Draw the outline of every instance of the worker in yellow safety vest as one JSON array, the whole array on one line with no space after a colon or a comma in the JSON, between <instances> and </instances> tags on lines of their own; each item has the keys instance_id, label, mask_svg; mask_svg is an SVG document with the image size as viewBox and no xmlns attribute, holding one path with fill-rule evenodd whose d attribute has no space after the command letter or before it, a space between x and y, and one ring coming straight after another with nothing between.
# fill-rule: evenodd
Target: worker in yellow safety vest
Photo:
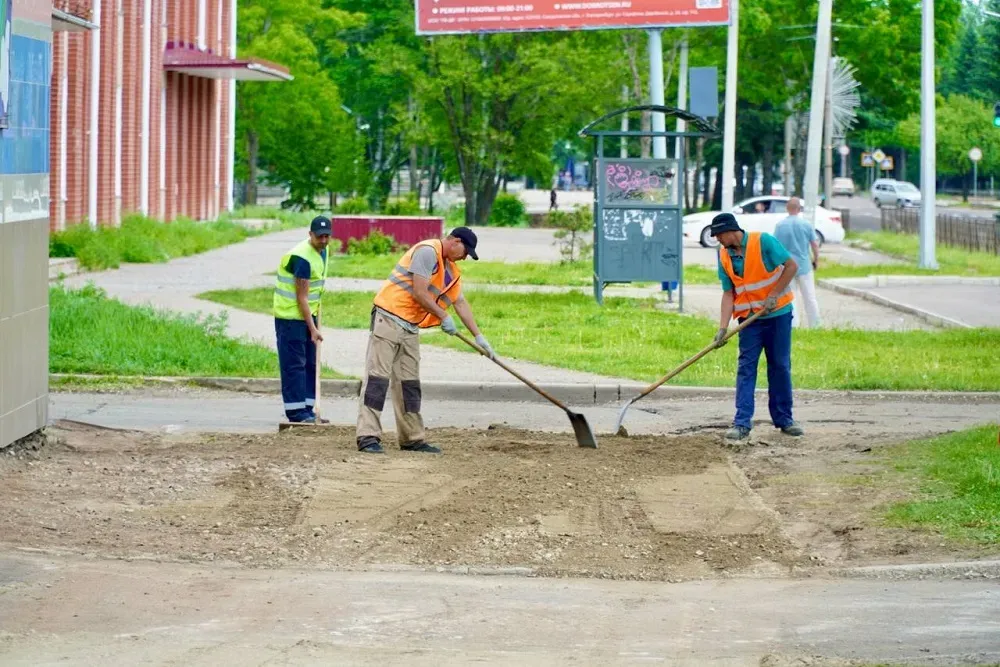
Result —
<instances>
[{"instance_id":1,"label":"worker in yellow safety vest","mask_svg":"<svg viewBox=\"0 0 1000 667\"><path fill-rule=\"evenodd\" d=\"M719 240L718 273L723 289L719 329L714 339L720 348L724 343L730 319L742 321L755 312L765 312L739 333L739 356L736 387L736 412L733 425L726 434L726 439L739 440L748 438L751 431L758 364L761 352L766 354L770 416L774 425L787 435L802 436L804 431L794 420L792 414L793 403L791 369L791 344L793 296L790 284L798 268L794 259L772 234L757 232L745 233L732 213L721 213L712 220L711 235Z\"/></svg>"},{"instance_id":2,"label":"worker in yellow safety vest","mask_svg":"<svg viewBox=\"0 0 1000 667\"><path fill-rule=\"evenodd\" d=\"M400 447L403 451L440 453L441 449L426 442L423 422L420 412L421 402L419 330L438 326L449 335L457 334L457 327L447 308L453 307L480 347L493 358L493 350L478 328L470 306L461 292L461 272L456 263L468 257L478 260L476 234L467 227L457 227L446 238L423 241L415 245L403 255L374 299L364 378L360 393L356 435L359 452L384 453L380 418L387 395L391 390Z\"/></svg>"},{"instance_id":3,"label":"worker in yellow safety vest","mask_svg":"<svg viewBox=\"0 0 1000 667\"><path fill-rule=\"evenodd\" d=\"M331 220L324 216L317 216L311 223L309 236L283 255L278 266L273 297L273 306L284 410L289 421L315 423L315 378L317 361L316 344L322 340L319 321L320 300L323 294L328 262L327 250L331 235Z\"/></svg>"}]
</instances>

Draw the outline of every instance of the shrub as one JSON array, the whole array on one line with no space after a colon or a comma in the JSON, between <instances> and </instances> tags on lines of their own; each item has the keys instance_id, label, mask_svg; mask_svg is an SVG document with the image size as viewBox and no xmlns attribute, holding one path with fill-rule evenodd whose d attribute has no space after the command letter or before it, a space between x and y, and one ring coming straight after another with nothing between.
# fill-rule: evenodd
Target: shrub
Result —
<instances>
[{"instance_id":1,"label":"shrub","mask_svg":"<svg viewBox=\"0 0 1000 667\"><path fill-rule=\"evenodd\" d=\"M388 202L385 207L384 213L388 215L411 216L422 214L422 210L415 194L409 195L404 199L393 200Z\"/></svg>"},{"instance_id":2,"label":"shrub","mask_svg":"<svg viewBox=\"0 0 1000 667\"><path fill-rule=\"evenodd\" d=\"M358 214L367 213L371 210L367 200L363 197L355 197L346 199L336 207L336 212L342 214Z\"/></svg>"},{"instance_id":3,"label":"shrub","mask_svg":"<svg viewBox=\"0 0 1000 667\"><path fill-rule=\"evenodd\" d=\"M352 255L380 256L390 254L401 249L396 243L394 238L376 229L371 231L367 237L360 240L351 238L348 242L347 254Z\"/></svg>"},{"instance_id":4,"label":"shrub","mask_svg":"<svg viewBox=\"0 0 1000 667\"><path fill-rule=\"evenodd\" d=\"M450 207L446 213L445 218L446 222L449 227L461 226L465 224L465 208L464 204L457 204Z\"/></svg>"},{"instance_id":5,"label":"shrub","mask_svg":"<svg viewBox=\"0 0 1000 667\"><path fill-rule=\"evenodd\" d=\"M553 211L548 214L548 221L551 226L558 228L554 235L556 239L556 244L565 261L588 260L592 255L593 245L588 239L592 239L593 229L593 216L591 208L586 206L577 206L573 211Z\"/></svg>"},{"instance_id":6,"label":"shrub","mask_svg":"<svg viewBox=\"0 0 1000 667\"><path fill-rule=\"evenodd\" d=\"M504 227L513 227L524 226L526 219L526 209L524 204L518 196L509 194L501 194L497 196L494 202L488 221L490 225Z\"/></svg>"}]
</instances>

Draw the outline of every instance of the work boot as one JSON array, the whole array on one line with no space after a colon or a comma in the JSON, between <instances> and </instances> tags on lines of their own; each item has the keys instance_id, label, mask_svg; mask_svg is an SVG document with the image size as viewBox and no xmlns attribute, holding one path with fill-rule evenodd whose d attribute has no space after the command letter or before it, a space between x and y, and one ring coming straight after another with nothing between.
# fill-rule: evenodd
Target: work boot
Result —
<instances>
[{"instance_id":1,"label":"work boot","mask_svg":"<svg viewBox=\"0 0 1000 667\"><path fill-rule=\"evenodd\" d=\"M799 437L804 435L804 430L794 421L789 424L785 426L780 429L784 434L795 437Z\"/></svg>"},{"instance_id":2,"label":"work boot","mask_svg":"<svg viewBox=\"0 0 1000 667\"><path fill-rule=\"evenodd\" d=\"M418 441L414 441L401 445L401 450L411 452L417 452L435 454L441 454L441 449L435 446L429 444L425 441L419 439Z\"/></svg>"},{"instance_id":3,"label":"work boot","mask_svg":"<svg viewBox=\"0 0 1000 667\"><path fill-rule=\"evenodd\" d=\"M749 438L751 430L749 427L734 425L725 433L725 439L736 441L747 439Z\"/></svg>"},{"instance_id":4,"label":"work boot","mask_svg":"<svg viewBox=\"0 0 1000 667\"><path fill-rule=\"evenodd\" d=\"M379 439L373 436L364 436L366 437L358 438L357 444L359 452L374 454L381 454L385 452Z\"/></svg>"}]
</instances>

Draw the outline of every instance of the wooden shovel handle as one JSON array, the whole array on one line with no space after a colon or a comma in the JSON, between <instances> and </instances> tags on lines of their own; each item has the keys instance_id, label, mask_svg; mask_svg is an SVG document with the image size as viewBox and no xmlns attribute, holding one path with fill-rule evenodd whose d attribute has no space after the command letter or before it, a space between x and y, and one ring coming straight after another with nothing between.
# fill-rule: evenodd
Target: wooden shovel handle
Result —
<instances>
[{"instance_id":1,"label":"wooden shovel handle","mask_svg":"<svg viewBox=\"0 0 1000 667\"><path fill-rule=\"evenodd\" d=\"M644 397L701 359L719 346L714 341L701 351L667 374L655 383L650 385L639 394L634 401ZM761 310L754 313L746 319L737 327L728 332L723 339L723 343L735 336L748 326L765 312Z\"/></svg>"},{"instance_id":2,"label":"wooden shovel handle","mask_svg":"<svg viewBox=\"0 0 1000 667\"><path fill-rule=\"evenodd\" d=\"M505 364L494 356L491 360L506 371L528 386L548 400L568 413L571 411L561 402L524 377L516 371ZM474 349L482 355L490 358L487 352L474 342L460 332L454 334L461 340Z\"/></svg>"}]
</instances>

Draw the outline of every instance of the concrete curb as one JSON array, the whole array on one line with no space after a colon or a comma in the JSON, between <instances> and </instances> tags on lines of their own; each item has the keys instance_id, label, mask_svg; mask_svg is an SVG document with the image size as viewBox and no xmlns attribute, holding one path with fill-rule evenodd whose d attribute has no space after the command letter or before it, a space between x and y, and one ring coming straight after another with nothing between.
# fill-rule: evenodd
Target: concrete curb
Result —
<instances>
[{"instance_id":1,"label":"concrete curb","mask_svg":"<svg viewBox=\"0 0 1000 667\"><path fill-rule=\"evenodd\" d=\"M856 278L833 278L824 280L843 286L865 289L899 286L928 286L939 285L943 286L962 285L989 286L1000 286L1000 277L972 277L947 275L941 276L902 275L873 275L868 277Z\"/></svg>"},{"instance_id":2,"label":"concrete curb","mask_svg":"<svg viewBox=\"0 0 1000 667\"><path fill-rule=\"evenodd\" d=\"M967 580L1000 579L1000 561L995 560L977 561L917 564L868 566L849 568L839 568L828 570L829 575L847 578L876 579L956 579Z\"/></svg>"},{"instance_id":3,"label":"concrete curb","mask_svg":"<svg viewBox=\"0 0 1000 667\"><path fill-rule=\"evenodd\" d=\"M973 328L968 324L918 308L904 304L872 293L866 290L842 285L830 280L823 279L816 282L820 286L845 295L857 297L878 305L886 307L918 318L934 326L945 328Z\"/></svg>"},{"instance_id":4,"label":"concrete curb","mask_svg":"<svg viewBox=\"0 0 1000 667\"><path fill-rule=\"evenodd\" d=\"M428 400L444 400L498 402L547 402L543 397L521 383L438 382L422 382L423 397ZM148 388L192 386L228 391L261 394L280 394L280 380L275 378L163 377L116 377L111 379ZM796 390L796 395L805 400L829 397L862 398L868 400L923 402L958 401L965 402L1000 403L1000 392L957 392ZM647 385L635 383L542 383L541 388L569 404L576 406L615 404L632 398ZM645 400L651 401L664 400L730 399L735 393L732 387L661 386ZM356 398L360 391L360 380L322 380L323 397ZM50 374L50 381L79 379L84 382L104 378L93 375L66 374ZM764 396L768 390L760 388L757 393Z\"/></svg>"},{"instance_id":5,"label":"concrete curb","mask_svg":"<svg viewBox=\"0 0 1000 667\"><path fill-rule=\"evenodd\" d=\"M48 277L50 282L59 280L60 278L72 276L83 272L76 258L50 258L48 266Z\"/></svg>"}]
</instances>

